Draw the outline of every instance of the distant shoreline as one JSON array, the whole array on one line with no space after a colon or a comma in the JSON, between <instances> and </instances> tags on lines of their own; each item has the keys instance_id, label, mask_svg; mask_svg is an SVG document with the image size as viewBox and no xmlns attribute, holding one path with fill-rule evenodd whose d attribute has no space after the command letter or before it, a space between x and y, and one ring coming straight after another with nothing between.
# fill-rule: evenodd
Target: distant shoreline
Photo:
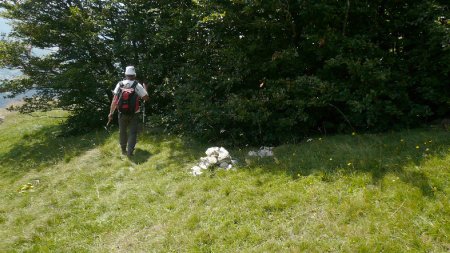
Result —
<instances>
[{"instance_id":1,"label":"distant shoreline","mask_svg":"<svg viewBox=\"0 0 450 253\"><path fill-rule=\"evenodd\" d=\"M0 93L0 108L4 109L5 108L9 107L12 104L23 102L23 100L24 98L33 96L36 92L35 90L31 90L29 91L24 93L17 96L13 98L7 98L3 97L6 96L6 93Z\"/></svg>"},{"instance_id":2,"label":"distant shoreline","mask_svg":"<svg viewBox=\"0 0 450 253\"><path fill-rule=\"evenodd\" d=\"M8 93L1 93L0 91L0 108L6 108L10 106L11 104L24 101L23 100L23 98L32 96L35 92L34 90L32 91L28 91L13 98L4 98L6 97L3 97L8 95ZM20 70L14 69L0 68L0 86L2 80L15 78L20 76L22 74Z\"/></svg>"}]
</instances>

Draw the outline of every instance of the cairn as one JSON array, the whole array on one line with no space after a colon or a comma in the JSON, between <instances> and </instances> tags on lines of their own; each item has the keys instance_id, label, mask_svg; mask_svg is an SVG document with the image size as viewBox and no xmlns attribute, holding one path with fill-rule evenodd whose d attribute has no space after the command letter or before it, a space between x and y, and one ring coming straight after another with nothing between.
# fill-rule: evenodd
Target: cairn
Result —
<instances>
[{"instance_id":1,"label":"cairn","mask_svg":"<svg viewBox=\"0 0 450 253\"><path fill-rule=\"evenodd\" d=\"M191 173L195 176L202 175L203 171L211 168L218 167L219 169L230 170L232 169L234 164L236 164L236 160L232 159L229 153L225 148L221 147L212 147L207 149L205 153L208 156L200 158L200 162L195 166L191 168Z\"/></svg>"}]
</instances>

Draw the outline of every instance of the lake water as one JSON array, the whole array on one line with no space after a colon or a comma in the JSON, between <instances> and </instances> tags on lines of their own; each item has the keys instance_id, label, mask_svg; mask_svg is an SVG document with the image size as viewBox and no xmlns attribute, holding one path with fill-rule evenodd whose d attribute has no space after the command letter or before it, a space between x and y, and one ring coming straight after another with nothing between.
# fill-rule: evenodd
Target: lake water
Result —
<instances>
[{"instance_id":1,"label":"lake water","mask_svg":"<svg viewBox=\"0 0 450 253\"><path fill-rule=\"evenodd\" d=\"M8 106L11 103L20 101L25 97L29 97L33 95L37 91L31 90L14 98L5 98L4 96L8 95L8 93L0 93L0 108L4 108ZM0 70L0 80L13 78L21 75L20 71L15 70L1 69Z\"/></svg>"},{"instance_id":2,"label":"lake water","mask_svg":"<svg viewBox=\"0 0 450 253\"><path fill-rule=\"evenodd\" d=\"M4 69L0 68L0 80L4 79L8 79L16 77L20 75L22 73L18 70L16 70Z\"/></svg>"},{"instance_id":3,"label":"lake water","mask_svg":"<svg viewBox=\"0 0 450 253\"><path fill-rule=\"evenodd\" d=\"M25 97L30 97L37 92L34 90L30 90L23 94L21 94L13 99L5 98L6 93L0 93L0 108L5 108L9 104L13 102L21 101ZM21 75L21 72L17 70L12 70L4 69L0 68L0 87L1 85L1 80L13 78ZM0 34L9 34L12 29L8 22L8 20L0 17ZM50 53L57 51L57 48L41 49L37 49L33 48L33 56L43 56ZM0 12L4 10L0 8Z\"/></svg>"}]
</instances>

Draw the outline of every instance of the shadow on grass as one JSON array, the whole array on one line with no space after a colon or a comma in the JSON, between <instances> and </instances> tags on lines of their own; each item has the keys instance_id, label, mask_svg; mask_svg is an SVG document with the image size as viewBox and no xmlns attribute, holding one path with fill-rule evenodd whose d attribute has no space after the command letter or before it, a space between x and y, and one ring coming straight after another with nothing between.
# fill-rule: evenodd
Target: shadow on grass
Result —
<instances>
[{"instance_id":1,"label":"shadow on grass","mask_svg":"<svg viewBox=\"0 0 450 253\"><path fill-rule=\"evenodd\" d=\"M150 150L152 158L157 156L160 163L165 162L157 166L160 169L170 167L181 169L198 160L200 156L204 155L207 145L191 138L174 135L169 135L157 129L146 131L138 137L143 143L151 144Z\"/></svg>"},{"instance_id":2,"label":"shadow on grass","mask_svg":"<svg viewBox=\"0 0 450 253\"><path fill-rule=\"evenodd\" d=\"M411 169L422 164L431 157L442 157L447 154L450 147L450 131L418 129L391 133L358 135L354 136L348 136L340 135L323 138L315 138L310 142L304 142L292 145L285 145L275 148L275 158L249 158L246 154L247 150L239 151L235 149L229 149L231 155L239 160L241 169L261 171L268 173L281 173L290 175L294 179L316 173L324 174L323 181L333 181L341 175L360 172L369 173L372 178L372 184L376 185L380 184L387 174L393 174L404 182L418 188L424 196L434 197L434 192L430 180L424 171ZM182 138L155 133L146 133L143 138L154 145L155 154L161 152L168 154L165 162L166 166L194 163L203 155L206 148L215 145L200 143L195 140L187 138Z\"/></svg>"},{"instance_id":3,"label":"shadow on grass","mask_svg":"<svg viewBox=\"0 0 450 253\"><path fill-rule=\"evenodd\" d=\"M145 163L150 158L152 154L149 151L140 149L141 148L136 148L136 149L134 152L134 156L130 157L130 160L135 163L138 164Z\"/></svg>"},{"instance_id":4,"label":"shadow on grass","mask_svg":"<svg viewBox=\"0 0 450 253\"><path fill-rule=\"evenodd\" d=\"M109 136L108 132L102 131L97 131L86 135L78 136L62 137L58 136L60 128L58 125L44 127L31 133L23 135L11 149L0 155L1 167L0 172L6 177L13 179L18 177L32 169L40 170L48 166L56 164L62 161L68 162L73 158L104 143Z\"/></svg>"},{"instance_id":5,"label":"shadow on grass","mask_svg":"<svg viewBox=\"0 0 450 253\"><path fill-rule=\"evenodd\" d=\"M325 181L332 181L338 174L349 174L357 172L369 173L372 178L372 184L379 184L387 174L393 174L403 181L420 189L423 195L431 197L435 195L429 179L423 171L410 169L421 166L430 157L442 157L447 154L450 146L450 132L439 130L412 130L394 133L358 135L354 136L345 136L341 135L321 138L315 138L310 141L294 145L285 145L275 148L275 158L245 158L249 169L260 169L269 173L287 173L294 179L316 173L322 174Z\"/></svg>"},{"instance_id":6,"label":"shadow on grass","mask_svg":"<svg viewBox=\"0 0 450 253\"><path fill-rule=\"evenodd\" d=\"M290 175L293 179L319 172L324 175L324 181L331 181L341 174L350 174L356 172L363 172L370 173L373 184L379 184L387 174L395 174L400 180L419 188L425 196L435 196L429 179L423 171L407 169L424 163L429 157L442 156L447 153L450 146L450 132L434 130L415 130L394 133L350 136L343 135L319 138L315 138L311 141L293 145L283 145L275 149L275 158L266 158L262 159L248 158L245 151L239 151L235 149L229 149L233 157L238 158L241 169L261 171L268 173L284 173ZM83 136L63 137L56 137L60 126L49 126L23 136L17 141L16 145L5 153L0 153L0 170L2 174L13 179L32 169L39 170L62 161L68 162L73 158L87 151L103 144L110 134L105 131L98 131ZM138 136L141 142L152 145L149 150L138 148L131 160L138 164L146 162L157 156L155 167L163 169L168 168L183 169L196 162L208 147L216 145L203 143L186 137L170 136L157 132L145 131Z\"/></svg>"}]
</instances>

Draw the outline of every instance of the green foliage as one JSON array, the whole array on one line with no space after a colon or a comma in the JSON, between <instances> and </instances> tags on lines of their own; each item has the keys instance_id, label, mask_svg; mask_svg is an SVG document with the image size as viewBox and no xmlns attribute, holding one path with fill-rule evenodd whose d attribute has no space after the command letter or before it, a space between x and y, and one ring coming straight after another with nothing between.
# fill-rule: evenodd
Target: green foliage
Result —
<instances>
[{"instance_id":1,"label":"green foliage","mask_svg":"<svg viewBox=\"0 0 450 253\"><path fill-rule=\"evenodd\" d=\"M125 65L137 65L139 77L150 81L149 91L152 99L148 105L153 123L161 125L172 131L186 132L212 140L224 139L236 143L278 143L318 132L375 131L416 126L449 115L450 29L447 5L440 1L382 1L374 2L345 0L333 1L318 0L222 1L34 1L1 4L6 10L2 15L15 20L13 35L22 40L19 47L12 46L12 42L3 41L0 48L4 56L0 59L0 66L19 67L28 78L9 82L3 87L15 94L33 86L39 88L38 100L31 100L21 110L28 111L58 107L71 111L74 118L72 129L87 129L100 123L105 117L111 98L111 87L120 79ZM57 47L57 51L44 58L36 58L24 49L26 45L37 47ZM89 124L79 125L87 117L79 114L90 114Z\"/></svg>"},{"instance_id":2,"label":"green foliage","mask_svg":"<svg viewBox=\"0 0 450 253\"><path fill-rule=\"evenodd\" d=\"M351 131L355 129L375 131L414 126L449 114L448 63L449 54L445 39L450 30L446 22L435 23L437 18L446 12L445 6L437 6L429 2L391 3L368 4L364 2L337 1L282 1L218 2L211 1L202 3L202 10L194 35L190 38L189 61L182 69L181 79L177 75L173 79L174 84L173 105L168 112L177 124L172 127L188 131L211 140L223 138L237 142L277 143L316 132Z\"/></svg>"}]
</instances>

